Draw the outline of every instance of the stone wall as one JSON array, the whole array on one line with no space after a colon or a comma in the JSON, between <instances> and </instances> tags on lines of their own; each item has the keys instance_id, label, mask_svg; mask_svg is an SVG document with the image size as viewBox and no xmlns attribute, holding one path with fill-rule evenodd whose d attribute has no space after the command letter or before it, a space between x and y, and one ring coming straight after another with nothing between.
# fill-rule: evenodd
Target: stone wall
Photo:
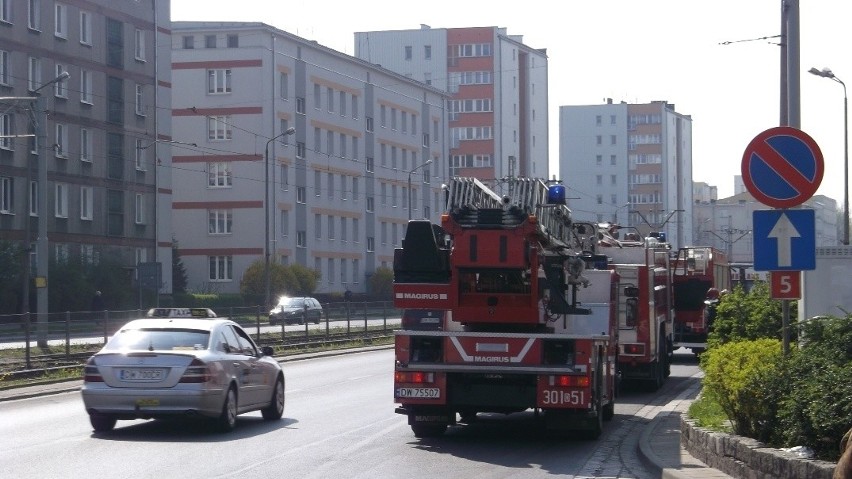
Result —
<instances>
[{"instance_id":1,"label":"stone wall","mask_svg":"<svg viewBox=\"0 0 852 479\"><path fill-rule=\"evenodd\" d=\"M835 463L825 461L799 458L795 454L768 447L756 440L734 435L712 431L695 426L694 421L681 415L681 443L692 456L712 467L736 478L743 479L832 479Z\"/></svg>"}]
</instances>

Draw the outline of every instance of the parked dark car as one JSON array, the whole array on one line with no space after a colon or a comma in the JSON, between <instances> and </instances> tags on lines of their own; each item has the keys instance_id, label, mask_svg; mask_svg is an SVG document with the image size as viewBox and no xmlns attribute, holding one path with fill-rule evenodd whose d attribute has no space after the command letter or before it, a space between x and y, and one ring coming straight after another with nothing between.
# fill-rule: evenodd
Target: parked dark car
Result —
<instances>
[{"instance_id":1,"label":"parked dark car","mask_svg":"<svg viewBox=\"0 0 852 479\"><path fill-rule=\"evenodd\" d=\"M311 297L282 297L274 308L269 313L269 320L270 324L304 324L305 320L319 324L323 316L323 309L319 301Z\"/></svg>"}]
</instances>

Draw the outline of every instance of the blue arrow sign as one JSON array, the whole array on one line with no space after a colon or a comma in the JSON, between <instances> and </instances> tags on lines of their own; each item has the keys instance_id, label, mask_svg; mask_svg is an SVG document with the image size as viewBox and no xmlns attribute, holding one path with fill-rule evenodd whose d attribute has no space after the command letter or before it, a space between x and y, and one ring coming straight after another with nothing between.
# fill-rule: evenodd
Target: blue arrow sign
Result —
<instances>
[{"instance_id":1,"label":"blue arrow sign","mask_svg":"<svg viewBox=\"0 0 852 479\"><path fill-rule=\"evenodd\" d=\"M815 212L811 209L781 209L779 210L757 210L753 212L754 265L755 271L785 271L814 270L816 265L815 242Z\"/></svg>"}]
</instances>

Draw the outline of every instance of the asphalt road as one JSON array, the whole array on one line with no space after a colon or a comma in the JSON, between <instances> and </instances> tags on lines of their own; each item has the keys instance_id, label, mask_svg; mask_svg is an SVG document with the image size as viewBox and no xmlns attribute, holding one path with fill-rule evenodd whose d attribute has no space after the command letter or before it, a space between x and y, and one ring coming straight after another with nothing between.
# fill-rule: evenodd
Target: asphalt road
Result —
<instances>
[{"instance_id":1,"label":"asphalt road","mask_svg":"<svg viewBox=\"0 0 852 479\"><path fill-rule=\"evenodd\" d=\"M486 416L474 424L450 428L444 437L426 440L415 439L403 416L393 414L392 383L393 350L382 350L285 363L287 402L283 420L271 423L263 421L258 412L240 416L236 430L229 434L215 433L200 422L123 421L109 434L93 434L78 392L3 402L2 407L0 462L4 477L29 478L121 477L126 478L175 477L188 478L251 477L346 478L537 478L555 475L568 478L612 477L644 479L653 477L638 458L637 441L655 410L691 384L697 365L691 356L679 355L671 378L658 393L626 393L620 398L613 421L606 423L603 436L597 441L547 436L535 427L532 413Z\"/></svg>"}]
</instances>

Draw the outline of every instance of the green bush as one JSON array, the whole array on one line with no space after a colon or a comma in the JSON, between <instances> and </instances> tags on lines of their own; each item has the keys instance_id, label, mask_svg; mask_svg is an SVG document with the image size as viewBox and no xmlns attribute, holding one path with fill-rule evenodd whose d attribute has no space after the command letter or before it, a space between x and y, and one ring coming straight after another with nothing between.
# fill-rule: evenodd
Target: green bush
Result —
<instances>
[{"instance_id":1,"label":"green bush","mask_svg":"<svg viewBox=\"0 0 852 479\"><path fill-rule=\"evenodd\" d=\"M738 286L730 293L723 296L717 308L716 315L708 340L709 347L734 341L753 340L764 338L782 338L782 313L781 302L771 298L769 286L767 282L756 282L750 291L746 292L742 287ZM790 309L795 312L797 307L797 302L791 302ZM796 338L794 333L791 329L791 338Z\"/></svg>"},{"instance_id":2,"label":"green bush","mask_svg":"<svg viewBox=\"0 0 852 479\"><path fill-rule=\"evenodd\" d=\"M766 431L775 424L775 406L777 399L772 392L764 389L765 385L772 382L774 377L773 372L778 368L782 358L781 342L774 339L759 339L752 341L737 341L719 345L710 349L701 356L701 365L705 373L704 388L715 398L732 422L736 434L752 437L767 436Z\"/></svg>"}]
</instances>

